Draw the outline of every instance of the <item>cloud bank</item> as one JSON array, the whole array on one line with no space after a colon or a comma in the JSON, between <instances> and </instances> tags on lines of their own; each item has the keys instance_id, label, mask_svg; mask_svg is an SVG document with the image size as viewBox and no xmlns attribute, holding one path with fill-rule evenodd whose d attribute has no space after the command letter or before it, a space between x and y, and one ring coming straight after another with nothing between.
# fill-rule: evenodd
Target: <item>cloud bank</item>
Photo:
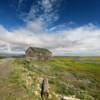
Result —
<instances>
[{"instance_id":1,"label":"cloud bank","mask_svg":"<svg viewBox=\"0 0 100 100\"><path fill-rule=\"evenodd\" d=\"M23 52L27 49L26 48L30 46L43 47L50 49L53 53L55 55L99 55L100 53L100 29L95 26L96 25L90 24L85 26L77 27L79 28L66 29L62 31L54 32L51 33L45 32L43 30L42 24L37 21L28 23L25 27L23 27L19 28L12 31L9 31L1 25L0 26L0 52L15 52L15 53L19 52Z\"/></svg>"}]
</instances>

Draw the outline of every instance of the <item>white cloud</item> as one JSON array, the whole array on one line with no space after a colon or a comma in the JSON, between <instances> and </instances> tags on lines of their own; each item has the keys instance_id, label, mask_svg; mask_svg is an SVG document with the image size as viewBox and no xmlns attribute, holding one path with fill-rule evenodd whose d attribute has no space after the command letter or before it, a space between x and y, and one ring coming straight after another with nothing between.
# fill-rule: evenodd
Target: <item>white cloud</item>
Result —
<instances>
[{"instance_id":1,"label":"white cloud","mask_svg":"<svg viewBox=\"0 0 100 100\"><path fill-rule=\"evenodd\" d=\"M5 28L1 25L0 26L0 52L6 51L7 52L24 52L27 47L31 46L42 47L49 48L55 54L60 54L64 55L69 54L73 55L76 54L86 54L90 55L95 54L100 55L100 36L100 29L93 25L88 25L76 28L73 29L60 31L55 33L55 32L50 34L44 31L43 32L43 27L40 22L36 21L37 22L32 21L34 22L29 22L26 26L12 31L10 32Z\"/></svg>"},{"instance_id":2,"label":"white cloud","mask_svg":"<svg viewBox=\"0 0 100 100\"><path fill-rule=\"evenodd\" d=\"M33 20L37 20L41 21L41 23L45 24L45 28L46 27L52 23L53 23L59 19L58 11L57 7L58 9L61 0L58 2L58 0L39 0L35 1L37 2L35 5L34 0L33 1L33 2L28 9L29 9L28 12L26 12L22 9L25 9L22 7L24 6L22 5L27 6L26 2L23 1L25 0L19 0L18 7L20 14L18 12L19 16L21 16L23 21L28 22Z\"/></svg>"},{"instance_id":3,"label":"white cloud","mask_svg":"<svg viewBox=\"0 0 100 100\"><path fill-rule=\"evenodd\" d=\"M49 13L53 10L54 6L54 4L58 1L56 0L42 0L42 6L44 10L45 13Z\"/></svg>"}]
</instances>

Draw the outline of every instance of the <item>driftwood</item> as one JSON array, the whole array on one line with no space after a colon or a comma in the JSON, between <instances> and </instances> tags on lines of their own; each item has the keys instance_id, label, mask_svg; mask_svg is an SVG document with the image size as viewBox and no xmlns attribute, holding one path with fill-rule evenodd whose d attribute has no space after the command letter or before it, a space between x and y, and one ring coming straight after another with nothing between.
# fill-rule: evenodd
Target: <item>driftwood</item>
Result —
<instances>
[{"instance_id":1,"label":"driftwood","mask_svg":"<svg viewBox=\"0 0 100 100\"><path fill-rule=\"evenodd\" d=\"M46 100L47 100L48 96L49 98L49 89L48 78L44 78L41 85L41 96L43 100L47 99Z\"/></svg>"}]
</instances>

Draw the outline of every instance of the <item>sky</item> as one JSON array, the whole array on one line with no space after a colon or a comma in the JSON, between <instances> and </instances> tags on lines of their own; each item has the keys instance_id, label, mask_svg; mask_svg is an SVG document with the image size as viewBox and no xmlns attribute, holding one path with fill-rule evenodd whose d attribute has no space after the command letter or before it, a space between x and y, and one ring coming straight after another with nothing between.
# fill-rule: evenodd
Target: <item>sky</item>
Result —
<instances>
[{"instance_id":1,"label":"sky","mask_svg":"<svg viewBox=\"0 0 100 100\"><path fill-rule=\"evenodd\" d=\"M24 54L25 50L30 46L34 47L47 48L55 55L74 56L100 56L100 0L0 0L0 54L4 53L17 54Z\"/></svg>"}]
</instances>

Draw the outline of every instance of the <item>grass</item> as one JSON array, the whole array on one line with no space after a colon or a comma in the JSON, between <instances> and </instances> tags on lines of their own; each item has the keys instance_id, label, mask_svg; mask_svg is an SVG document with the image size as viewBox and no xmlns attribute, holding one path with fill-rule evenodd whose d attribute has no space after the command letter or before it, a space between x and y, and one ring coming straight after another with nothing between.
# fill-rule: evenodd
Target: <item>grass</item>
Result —
<instances>
[{"instance_id":1,"label":"grass","mask_svg":"<svg viewBox=\"0 0 100 100\"><path fill-rule=\"evenodd\" d=\"M74 95L82 100L100 100L100 65L99 63L95 63L94 61L98 62L100 61L100 57L55 57L49 61L35 61L23 58L14 58L12 63L11 64L13 70L10 74L8 78L6 80L0 79L0 86L1 88L0 97L2 97L2 100L41 100L40 91L41 79L44 77L48 77L49 81L50 89L50 93L51 97L50 100L57 100L57 95L63 95L67 96ZM4 91L3 89L4 88L8 91ZM89 61L89 63L87 62L84 61Z\"/></svg>"}]
</instances>

